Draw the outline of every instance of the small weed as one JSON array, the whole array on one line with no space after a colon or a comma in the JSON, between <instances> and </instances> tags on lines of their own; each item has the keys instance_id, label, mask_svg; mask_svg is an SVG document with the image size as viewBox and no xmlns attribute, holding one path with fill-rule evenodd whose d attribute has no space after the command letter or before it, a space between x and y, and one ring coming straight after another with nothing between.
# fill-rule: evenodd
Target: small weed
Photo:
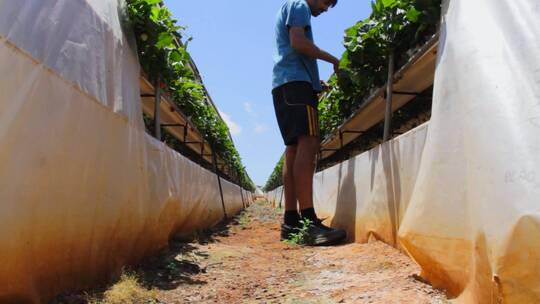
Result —
<instances>
[{"instance_id":1,"label":"small weed","mask_svg":"<svg viewBox=\"0 0 540 304\"><path fill-rule=\"evenodd\" d=\"M171 273L175 274L176 273L179 271L179 268L176 263L171 261L172 262L169 262L166 266L167 270Z\"/></svg>"},{"instance_id":2,"label":"small weed","mask_svg":"<svg viewBox=\"0 0 540 304\"><path fill-rule=\"evenodd\" d=\"M145 303L159 303L156 299L157 295L157 290L149 290L143 287L136 276L132 274L125 273L121 276L120 280L103 294L103 300L95 297L88 296L87 300L89 304L104 304Z\"/></svg>"},{"instance_id":3,"label":"small weed","mask_svg":"<svg viewBox=\"0 0 540 304\"><path fill-rule=\"evenodd\" d=\"M238 223L241 229L243 230L247 229L247 228L251 221L250 216L248 215L249 214L245 212L243 213L242 213L238 220Z\"/></svg>"},{"instance_id":4,"label":"small weed","mask_svg":"<svg viewBox=\"0 0 540 304\"><path fill-rule=\"evenodd\" d=\"M275 216L277 217L284 213L284 209L280 207L272 209Z\"/></svg>"},{"instance_id":5,"label":"small weed","mask_svg":"<svg viewBox=\"0 0 540 304\"><path fill-rule=\"evenodd\" d=\"M291 238L289 240L285 240L284 242L290 245L304 245L307 243L308 239L308 231L310 226L313 222L310 220L306 218L305 218L300 221L302 225L298 230L298 232L291 234Z\"/></svg>"}]
</instances>

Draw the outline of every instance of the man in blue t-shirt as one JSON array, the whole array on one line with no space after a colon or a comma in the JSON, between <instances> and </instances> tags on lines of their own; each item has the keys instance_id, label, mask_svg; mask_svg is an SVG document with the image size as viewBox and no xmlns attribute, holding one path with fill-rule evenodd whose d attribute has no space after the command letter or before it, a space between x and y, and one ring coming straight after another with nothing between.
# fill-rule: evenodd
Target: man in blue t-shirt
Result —
<instances>
[{"instance_id":1,"label":"man in blue t-shirt","mask_svg":"<svg viewBox=\"0 0 540 304\"><path fill-rule=\"evenodd\" d=\"M337 4L338 0L288 0L278 12L275 31L276 39L273 74L273 96L276 115L280 130L286 146L283 170L283 178L285 197L285 207L284 222L281 227L281 240L290 239L292 234L297 232L301 224L301 219L307 219L312 223L308 230L308 245L329 245L338 243L346 238L346 233L342 230L333 229L323 225L316 215L313 206L313 177L315 169L316 157L320 145L317 108L318 102L318 93L322 91L317 63L317 59L333 64L336 74L339 68L339 60L330 54L318 48L314 43L311 21L312 16L316 17Z\"/></svg>"}]
</instances>

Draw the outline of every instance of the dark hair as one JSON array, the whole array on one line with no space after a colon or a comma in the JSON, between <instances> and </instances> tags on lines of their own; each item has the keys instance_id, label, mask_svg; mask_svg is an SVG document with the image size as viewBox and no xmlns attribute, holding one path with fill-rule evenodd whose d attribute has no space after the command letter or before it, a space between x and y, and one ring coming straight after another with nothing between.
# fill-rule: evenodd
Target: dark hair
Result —
<instances>
[{"instance_id":1,"label":"dark hair","mask_svg":"<svg viewBox=\"0 0 540 304\"><path fill-rule=\"evenodd\" d=\"M339 0L333 0L332 2L332 4L333 2L332 7L335 7L337 5L338 1Z\"/></svg>"}]
</instances>

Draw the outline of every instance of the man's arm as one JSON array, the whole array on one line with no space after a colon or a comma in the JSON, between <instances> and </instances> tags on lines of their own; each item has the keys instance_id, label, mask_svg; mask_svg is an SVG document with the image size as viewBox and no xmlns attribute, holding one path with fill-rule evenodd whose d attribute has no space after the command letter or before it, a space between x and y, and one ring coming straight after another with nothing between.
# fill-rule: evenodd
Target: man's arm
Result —
<instances>
[{"instance_id":1,"label":"man's arm","mask_svg":"<svg viewBox=\"0 0 540 304\"><path fill-rule=\"evenodd\" d=\"M309 57L322 60L331 63L334 67L334 72L337 74L339 70L339 60L335 57L327 52L319 48L305 36L305 29L302 27L291 27L289 31L290 41L292 48L298 52Z\"/></svg>"}]
</instances>

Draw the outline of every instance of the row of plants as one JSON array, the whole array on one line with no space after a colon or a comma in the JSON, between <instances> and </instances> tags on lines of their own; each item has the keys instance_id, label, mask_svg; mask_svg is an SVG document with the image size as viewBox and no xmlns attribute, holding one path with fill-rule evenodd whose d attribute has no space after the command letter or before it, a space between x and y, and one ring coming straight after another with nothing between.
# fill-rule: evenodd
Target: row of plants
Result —
<instances>
[{"instance_id":1,"label":"row of plants","mask_svg":"<svg viewBox=\"0 0 540 304\"><path fill-rule=\"evenodd\" d=\"M242 164L241 159L229 135L229 130L214 108L208 101L203 85L199 82L191 66L191 58L186 48L191 38L182 41L182 32L184 28L178 25L169 9L161 4L161 0L127 0L127 10L131 26L135 34L137 44L140 63L143 70L151 80L156 81L178 107L190 120L201 133L204 138L214 149L221 159L223 159L234 172L235 180L244 188L254 191L255 187ZM181 144L176 138L168 138L168 144L172 147Z\"/></svg>"},{"instance_id":2,"label":"row of plants","mask_svg":"<svg viewBox=\"0 0 540 304\"><path fill-rule=\"evenodd\" d=\"M284 155L283 155L278 162L275 167L273 171L262 190L266 192L274 189L282 185L282 171L284 163Z\"/></svg>"},{"instance_id":3,"label":"row of plants","mask_svg":"<svg viewBox=\"0 0 540 304\"><path fill-rule=\"evenodd\" d=\"M330 77L327 90L321 95L318 106L320 131L323 138L331 134L348 118L379 88L387 82L388 66L388 60L391 54L395 57L395 69L402 67L419 48L436 33L441 11L441 0L373 0L372 5L372 13L368 18L357 23L345 31L344 45L346 49L340 61L340 73ZM267 191L281 185L280 176L274 171L267 183Z\"/></svg>"},{"instance_id":4,"label":"row of plants","mask_svg":"<svg viewBox=\"0 0 540 304\"><path fill-rule=\"evenodd\" d=\"M344 45L346 50L341 59L340 66L340 75L333 75L329 81L330 88L319 102L319 116L322 136L329 135L357 110L375 90L385 85L387 81L388 67L388 59L391 53L395 56L395 70L405 65L413 53L427 41L436 31L440 18L441 0L377 0L372 3L372 15L365 20L359 22L345 31Z\"/></svg>"}]
</instances>

